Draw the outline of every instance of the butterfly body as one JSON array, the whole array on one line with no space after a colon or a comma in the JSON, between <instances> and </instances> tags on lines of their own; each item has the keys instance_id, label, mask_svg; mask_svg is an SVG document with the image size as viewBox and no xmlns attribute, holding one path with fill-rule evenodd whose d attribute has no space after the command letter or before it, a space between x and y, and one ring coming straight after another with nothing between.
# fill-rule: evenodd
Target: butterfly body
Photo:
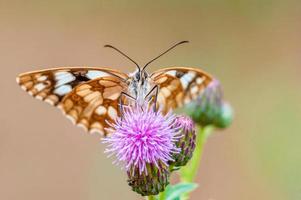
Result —
<instances>
[{"instance_id":1,"label":"butterfly body","mask_svg":"<svg viewBox=\"0 0 301 200\"><path fill-rule=\"evenodd\" d=\"M129 77L128 83L129 87L128 88L128 92L127 94L132 97L136 101L134 102L140 106L141 106L145 103L145 99L149 93L151 89L152 84L149 78L148 72L137 70L133 73L129 74L130 79Z\"/></svg>"}]
</instances>

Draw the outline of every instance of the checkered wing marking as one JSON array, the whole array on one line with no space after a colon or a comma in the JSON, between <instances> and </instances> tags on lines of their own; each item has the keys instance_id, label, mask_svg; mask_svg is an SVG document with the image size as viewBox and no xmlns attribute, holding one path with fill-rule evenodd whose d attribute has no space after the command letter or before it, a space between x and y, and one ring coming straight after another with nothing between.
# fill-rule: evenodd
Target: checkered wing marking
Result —
<instances>
[{"instance_id":1,"label":"checkered wing marking","mask_svg":"<svg viewBox=\"0 0 301 200\"><path fill-rule=\"evenodd\" d=\"M208 74L199 69L194 68L182 67L170 67L172 68L167 68L159 70L155 72L151 75L151 78L154 83L159 86L158 101L158 106L162 106L165 113L171 109L179 108L195 99L200 95L201 95L204 90L212 80L212 77Z\"/></svg>"},{"instance_id":2,"label":"checkered wing marking","mask_svg":"<svg viewBox=\"0 0 301 200\"><path fill-rule=\"evenodd\" d=\"M112 76L108 76L86 82L81 84L77 86L69 93L63 98L62 102L59 106L62 110L73 122L79 126L83 127L87 131L92 132L96 132L106 136L109 132L105 128L109 128L109 124L106 122L113 123L117 117L120 116L119 101L118 101L122 91L127 91L127 84L121 81L117 78ZM126 104L126 98L124 97L121 99L123 104Z\"/></svg>"},{"instance_id":3,"label":"checkered wing marking","mask_svg":"<svg viewBox=\"0 0 301 200\"><path fill-rule=\"evenodd\" d=\"M127 75L121 72L109 69L110 68L86 67L63 67L61 68L55 68L44 70L25 73L21 74L17 77L17 81L21 87L31 95L38 99L43 100L53 105L57 105L61 102L65 95L69 94L73 89L73 88L82 83L98 78L106 76L113 76L118 77L121 79L126 79L129 77Z\"/></svg>"}]
</instances>

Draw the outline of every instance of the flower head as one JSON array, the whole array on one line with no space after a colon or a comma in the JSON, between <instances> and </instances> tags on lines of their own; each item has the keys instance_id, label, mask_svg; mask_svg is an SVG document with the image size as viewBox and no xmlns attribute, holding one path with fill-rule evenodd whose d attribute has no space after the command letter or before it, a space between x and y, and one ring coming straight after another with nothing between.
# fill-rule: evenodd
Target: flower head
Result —
<instances>
[{"instance_id":1,"label":"flower head","mask_svg":"<svg viewBox=\"0 0 301 200\"><path fill-rule=\"evenodd\" d=\"M187 108L188 113L194 121L202 126L213 125L220 128L224 128L230 124L232 120L232 112L230 112L231 108L228 104L226 105L223 99L223 93L219 81L215 79L208 86L205 90L197 99L197 100L188 105ZM223 113L225 109L228 113Z\"/></svg>"},{"instance_id":2,"label":"flower head","mask_svg":"<svg viewBox=\"0 0 301 200\"><path fill-rule=\"evenodd\" d=\"M181 149L180 153L175 154L173 155L174 159L174 161L170 161L170 163L174 165L176 167L185 166L187 163L192 157L196 144L196 134L195 125L193 121L190 117L184 115L180 115L176 117L176 121L175 125L180 128L180 137L178 141L176 142L176 146L180 148Z\"/></svg>"},{"instance_id":3,"label":"flower head","mask_svg":"<svg viewBox=\"0 0 301 200\"><path fill-rule=\"evenodd\" d=\"M175 125L175 116L170 113L164 116L160 111L156 112L146 107L141 107L135 106L133 107L128 107L124 110L122 118L118 118L112 126L111 130L112 134L108 137L104 139L104 142L109 144L106 151L112 155L116 155L118 161L124 163L127 171L137 169L140 174L144 173L148 174L147 164L151 164L160 170L164 166L168 166L168 161L173 160L171 155L179 151L175 144L177 137L178 129Z\"/></svg>"}]
</instances>

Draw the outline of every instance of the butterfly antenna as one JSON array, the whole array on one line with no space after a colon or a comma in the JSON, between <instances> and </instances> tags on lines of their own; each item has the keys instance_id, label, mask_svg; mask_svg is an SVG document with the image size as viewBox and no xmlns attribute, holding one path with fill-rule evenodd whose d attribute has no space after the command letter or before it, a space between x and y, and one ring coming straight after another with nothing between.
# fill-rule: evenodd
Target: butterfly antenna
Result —
<instances>
[{"instance_id":1,"label":"butterfly antenna","mask_svg":"<svg viewBox=\"0 0 301 200\"><path fill-rule=\"evenodd\" d=\"M143 72L147 66L154 61L168 52L177 46L185 43L189 43L189 41L183 41L179 42L168 49L153 59L147 63L145 65L142 70Z\"/></svg>"},{"instance_id":2,"label":"butterfly antenna","mask_svg":"<svg viewBox=\"0 0 301 200\"><path fill-rule=\"evenodd\" d=\"M132 59L124 53L115 47L111 45L104 45L104 47L108 47L114 49L115 50L127 58L134 63L137 67L140 73L141 70L140 66Z\"/></svg>"}]
</instances>

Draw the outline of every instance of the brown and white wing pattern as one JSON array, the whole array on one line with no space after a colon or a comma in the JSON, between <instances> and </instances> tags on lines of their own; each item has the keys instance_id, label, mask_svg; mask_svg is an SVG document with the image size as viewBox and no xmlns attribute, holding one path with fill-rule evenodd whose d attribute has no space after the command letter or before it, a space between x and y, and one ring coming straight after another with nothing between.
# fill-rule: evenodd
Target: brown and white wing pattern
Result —
<instances>
[{"instance_id":1,"label":"brown and white wing pattern","mask_svg":"<svg viewBox=\"0 0 301 200\"><path fill-rule=\"evenodd\" d=\"M73 88L82 83L95 79L107 76L114 76L124 80L128 78L127 74L106 68L88 67L63 67L61 68L54 68L45 70L37 71L30 72L21 74L17 77L17 81L20 86L27 92L31 95L38 99L43 100L53 105L59 104L65 95L71 92Z\"/></svg>"},{"instance_id":2,"label":"brown and white wing pattern","mask_svg":"<svg viewBox=\"0 0 301 200\"><path fill-rule=\"evenodd\" d=\"M21 74L17 77L17 81L22 88L31 95L38 99L42 100L58 107L76 124L80 125L90 132L98 132L105 135L107 134L105 129L107 125L106 121L112 122L119 114L118 107L118 100L120 95L123 90L127 91L127 85L125 81L129 76L121 72L105 68L83 67L65 67L63 68L55 68L46 70L30 72ZM124 99L121 100L125 103Z\"/></svg>"},{"instance_id":3,"label":"brown and white wing pattern","mask_svg":"<svg viewBox=\"0 0 301 200\"><path fill-rule=\"evenodd\" d=\"M162 106L165 113L171 109L178 108L183 106L196 99L200 95L201 95L204 90L212 80L212 77L208 74L199 69L194 68L182 67L170 67L172 68L167 68L156 71L151 76L153 83L159 86L159 90L157 102L158 102L158 106Z\"/></svg>"},{"instance_id":4,"label":"brown and white wing pattern","mask_svg":"<svg viewBox=\"0 0 301 200\"><path fill-rule=\"evenodd\" d=\"M101 134L106 136L108 133L106 129L110 125L106 122L113 123L118 116L120 116L119 103L119 98L122 92L123 91L127 91L127 85L119 79L115 77L109 76L111 77L104 77L86 82L81 84L77 86L69 93L65 96L59 106L66 115L76 124L82 127L87 131L92 132L97 132ZM123 104L126 104L126 99L124 96L121 100Z\"/></svg>"}]
</instances>

